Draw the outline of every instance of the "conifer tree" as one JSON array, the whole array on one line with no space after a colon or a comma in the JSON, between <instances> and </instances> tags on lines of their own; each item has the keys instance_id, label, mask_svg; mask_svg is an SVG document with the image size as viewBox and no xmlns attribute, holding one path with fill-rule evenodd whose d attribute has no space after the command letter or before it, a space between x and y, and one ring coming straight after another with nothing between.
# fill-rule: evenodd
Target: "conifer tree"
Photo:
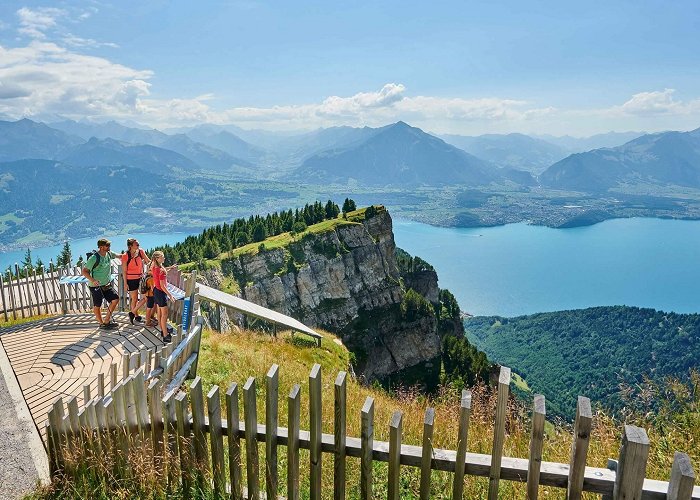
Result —
<instances>
[{"instance_id":1,"label":"conifer tree","mask_svg":"<svg viewBox=\"0 0 700 500\"><path fill-rule=\"evenodd\" d=\"M69 242L65 241L63 247L56 260L56 264L59 266L64 266L69 264L72 260L72 254Z\"/></svg>"},{"instance_id":2,"label":"conifer tree","mask_svg":"<svg viewBox=\"0 0 700 500\"><path fill-rule=\"evenodd\" d=\"M27 270L31 271L34 267L30 249L27 249L25 253L24 258L21 265L22 269L26 268Z\"/></svg>"}]
</instances>

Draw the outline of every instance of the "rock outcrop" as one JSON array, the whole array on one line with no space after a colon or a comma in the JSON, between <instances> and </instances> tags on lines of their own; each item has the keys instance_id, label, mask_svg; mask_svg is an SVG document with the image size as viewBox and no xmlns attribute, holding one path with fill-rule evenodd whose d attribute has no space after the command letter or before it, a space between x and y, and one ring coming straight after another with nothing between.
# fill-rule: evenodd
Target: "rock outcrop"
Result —
<instances>
[{"instance_id":1,"label":"rock outcrop","mask_svg":"<svg viewBox=\"0 0 700 500\"><path fill-rule=\"evenodd\" d=\"M420 383L429 389L437 385L440 368L441 342L435 308L439 301L436 275L434 271L418 273L409 277L400 275L397 267L391 216L382 208L362 222L346 221L325 232L308 234L284 247L261 251L223 260L222 274L236 278L245 299L294 317L306 324L338 333L356 357L356 370L368 380L408 384ZM423 296L424 306L407 310L405 303L407 289L406 281Z\"/></svg>"}]
</instances>

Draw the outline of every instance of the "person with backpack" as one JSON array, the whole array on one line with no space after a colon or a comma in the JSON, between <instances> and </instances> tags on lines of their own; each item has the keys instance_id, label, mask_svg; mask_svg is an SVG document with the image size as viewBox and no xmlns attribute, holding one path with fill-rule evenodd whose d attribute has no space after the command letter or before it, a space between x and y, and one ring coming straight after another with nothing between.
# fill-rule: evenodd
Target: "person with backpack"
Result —
<instances>
[{"instance_id":1,"label":"person with backpack","mask_svg":"<svg viewBox=\"0 0 700 500\"><path fill-rule=\"evenodd\" d=\"M111 263L112 259L121 257L122 254L117 254L111 251L111 242L104 238L97 240L98 250L89 254L82 270L82 275L88 280L92 298L94 314L101 328L106 329L113 329L119 327L112 317L113 313L117 306L119 297L112 282ZM108 311L106 317L103 319L101 309L103 300L108 303Z\"/></svg>"},{"instance_id":2,"label":"person with backpack","mask_svg":"<svg viewBox=\"0 0 700 500\"><path fill-rule=\"evenodd\" d=\"M146 317L145 326L150 327L157 326L157 319L153 318L155 312L157 316L155 305L154 288L154 282L152 270L150 265L147 271L145 283L142 286L141 290L142 295L146 297Z\"/></svg>"},{"instance_id":3,"label":"person with backpack","mask_svg":"<svg viewBox=\"0 0 700 500\"><path fill-rule=\"evenodd\" d=\"M171 342L172 338L168 330L168 325L167 321L168 315L168 297L171 301L175 300L172 294L167 288L167 271L164 265L165 258L163 251L155 251L152 256L152 268L154 287L154 295L155 303L158 307L158 321L161 329L162 339L164 343Z\"/></svg>"},{"instance_id":4,"label":"person with backpack","mask_svg":"<svg viewBox=\"0 0 700 500\"><path fill-rule=\"evenodd\" d=\"M129 318L132 325L135 321L141 323L142 319L138 312L147 300L144 295L139 302L138 298L141 279L144 277L144 263L149 265L151 261L146 254L140 247L139 243L134 237L127 240L127 251L121 258L125 289L129 292L130 304Z\"/></svg>"}]
</instances>

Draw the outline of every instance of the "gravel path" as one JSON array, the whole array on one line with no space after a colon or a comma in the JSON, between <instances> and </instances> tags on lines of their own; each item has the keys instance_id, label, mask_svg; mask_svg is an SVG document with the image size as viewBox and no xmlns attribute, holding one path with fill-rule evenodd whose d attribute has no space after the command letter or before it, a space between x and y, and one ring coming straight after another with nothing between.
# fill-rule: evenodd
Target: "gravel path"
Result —
<instances>
[{"instance_id":1,"label":"gravel path","mask_svg":"<svg viewBox=\"0 0 700 500\"><path fill-rule=\"evenodd\" d=\"M15 403L9 390L5 376L14 378L8 382L12 384L16 384L13 371L6 375L7 366L0 370L0 499L11 499L20 498L35 489L39 476L31 451L32 433L36 433L33 422L19 418ZM0 356L4 356L5 352L1 351Z\"/></svg>"}]
</instances>

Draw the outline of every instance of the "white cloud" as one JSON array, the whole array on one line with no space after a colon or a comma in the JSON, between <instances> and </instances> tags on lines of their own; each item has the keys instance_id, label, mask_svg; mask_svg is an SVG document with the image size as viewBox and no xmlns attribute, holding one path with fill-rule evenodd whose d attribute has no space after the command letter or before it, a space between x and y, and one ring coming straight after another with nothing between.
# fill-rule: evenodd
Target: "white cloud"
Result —
<instances>
[{"instance_id":1,"label":"white cloud","mask_svg":"<svg viewBox=\"0 0 700 500\"><path fill-rule=\"evenodd\" d=\"M134 116L140 114L140 100L148 96L152 72L136 70L99 57L79 54L48 42L33 41L27 47L13 48L0 47L0 82L12 90L16 97L0 101L0 112L13 116L32 116L53 113L77 118L103 116Z\"/></svg>"},{"instance_id":2,"label":"white cloud","mask_svg":"<svg viewBox=\"0 0 700 500\"><path fill-rule=\"evenodd\" d=\"M34 38L42 39L46 38L46 31L56 26L58 18L67 14L64 10L50 7L34 9L23 7L17 11L20 26L18 32L29 37Z\"/></svg>"},{"instance_id":3,"label":"white cloud","mask_svg":"<svg viewBox=\"0 0 700 500\"><path fill-rule=\"evenodd\" d=\"M681 101L674 98L676 90L667 88L662 91L657 91L643 92L635 94L629 100L619 107L613 107L613 112L639 116L651 116L667 114L670 115L685 115L700 112L700 99L694 99L687 101Z\"/></svg>"},{"instance_id":4,"label":"white cloud","mask_svg":"<svg viewBox=\"0 0 700 500\"><path fill-rule=\"evenodd\" d=\"M62 41L67 45L72 47L81 48L81 47L94 48L105 47L116 48L120 47L116 44L111 42L100 42L96 40L88 38L83 38L76 36L71 33L67 33L66 35L62 37Z\"/></svg>"}]
</instances>

